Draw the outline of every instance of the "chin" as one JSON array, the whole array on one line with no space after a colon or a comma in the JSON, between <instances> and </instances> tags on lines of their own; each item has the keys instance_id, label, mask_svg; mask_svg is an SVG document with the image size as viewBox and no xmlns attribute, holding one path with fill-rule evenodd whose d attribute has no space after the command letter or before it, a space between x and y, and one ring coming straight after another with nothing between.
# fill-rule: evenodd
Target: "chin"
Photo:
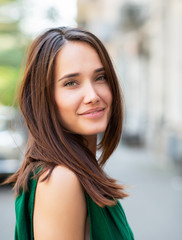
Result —
<instances>
[{"instance_id":1,"label":"chin","mask_svg":"<svg viewBox=\"0 0 182 240\"><path fill-rule=\"evenodd\" d=\"M105 126L101 128L89 129L87 130L89 131L83 130L85 131L79 134L83 135L95 135L105 132L106 128Z\"/></svg>"}]
</instances>

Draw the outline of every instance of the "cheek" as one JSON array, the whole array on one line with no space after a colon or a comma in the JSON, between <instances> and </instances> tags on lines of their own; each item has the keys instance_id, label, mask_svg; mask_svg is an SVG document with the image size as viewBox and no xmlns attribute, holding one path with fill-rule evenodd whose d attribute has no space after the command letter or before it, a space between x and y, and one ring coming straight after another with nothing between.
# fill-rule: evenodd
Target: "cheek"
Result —
<instances>
[{"instance_id":1,"label":"cheek","mask_svg":"<svg viewBox=\"0 0 182 240\"><path fill-rule=\"evenodd\" d=\"M58 108L58 110L60 114L61 117L62 115L64 119L66 117L70 114L74 112L75 113L80 103L80 95L75 93L73 95L73 92L69 91L70 92L64 91L58 91L56 92L55 93L55 101Z\"/></svg>"},{"instance_id":2,"label":"cheek","mask_svg":"<svg viewBox=\"0 0 182 240\"><path fill-rule=\"evenodd\" d=\"M109 87L110 86L105 86L105 89L102 89L101 93L102 97L102 99L106 102L108 106L111 106L112 102L112 93Z\"/></svg>"},{"instance_id":3,"label":"cheek","mask_svg":"<svg viewBox=\"0 0 182 240\"><path fill-rule=\"evenodd\" d=\"M64 115L65 110L67 109L67 105L69 105L69 102L65 100L67 99L65 95L64 97L64 93L63 93L59 90L55 90L55 102L57 106L57 107L60 117L63 115Z\"/></svg>"}]
</instances>

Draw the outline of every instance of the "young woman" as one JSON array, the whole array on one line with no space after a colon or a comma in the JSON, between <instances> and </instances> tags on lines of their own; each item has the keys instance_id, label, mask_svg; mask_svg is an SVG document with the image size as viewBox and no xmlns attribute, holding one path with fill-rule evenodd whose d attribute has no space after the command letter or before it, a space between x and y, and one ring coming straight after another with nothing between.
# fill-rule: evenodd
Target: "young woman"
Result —
<instances>
[{"instance_id":1,"label":"young woman","mask_svg":"<svg viewBox=\"0 0 182 240\"><path fill-rule=\"evenodd\" d=\"M105 48L99 39L91 33L75 28L60 27L49 30L34 40L30 48L20 93L19 104L29 130L29 139L23 163L19 171L10 178L9 182L15 182L16 202L15 201L16 217L15 240L22 240L32 239L39 240L82 240L86 239L97 240L134 240L133 234L128 224L123 210L118 200L127 196L122 185L118 185L115 180L107 176L102 167L114 150L119 142L122 128L123 110L118 81L111 61ZM96 160L96 149L101 149L101 156ZM97 137L98 133L103 133L101 141L97 144Z\"/></svg>"}]
</instances>

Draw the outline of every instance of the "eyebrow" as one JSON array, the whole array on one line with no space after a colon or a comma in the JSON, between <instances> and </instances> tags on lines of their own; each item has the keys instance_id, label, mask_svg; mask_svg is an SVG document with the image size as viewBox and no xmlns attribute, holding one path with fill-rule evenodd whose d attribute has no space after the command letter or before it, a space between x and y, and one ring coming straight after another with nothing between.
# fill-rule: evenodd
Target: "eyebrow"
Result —
<instances>
[{"instance_id":1,"label":"eyebrow","mask_svg":"<svg viewBox=\"0 0 182 240\"><path fill-rule=\"evenodd\" d=\"M62 77L63 78L58 79L58 81L60 81L66 78L70 78L79 76L81 74L77 73L70 73L72 74L67 74ZM94 69L94 73L98 73L99 72L104 71L106 70L102 67L103 68L99 68L95 70Z\"/></svg>"}]
</instances>

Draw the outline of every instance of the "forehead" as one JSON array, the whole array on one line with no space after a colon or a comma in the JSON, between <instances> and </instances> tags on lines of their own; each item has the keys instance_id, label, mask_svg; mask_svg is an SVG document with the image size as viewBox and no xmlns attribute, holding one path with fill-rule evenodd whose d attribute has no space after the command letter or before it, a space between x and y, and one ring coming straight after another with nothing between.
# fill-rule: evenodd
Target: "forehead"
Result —
<instances>
[{"instance_id":1,"label":"forehead","mask_svg":"<svg viewBox=\"0 0 182 240\"><path fill-rule=\"evenodd\" d=\"M90 70L88 69L103 67L103 65L97 52L94 47L93 47L87 43L78 41L67 41L65 45L63 47L59 52L56 58L56 63L55 68L56 66L56 71L63 72L71 71L75 72L79 71Z\"/></svg>"}]
</instances>

